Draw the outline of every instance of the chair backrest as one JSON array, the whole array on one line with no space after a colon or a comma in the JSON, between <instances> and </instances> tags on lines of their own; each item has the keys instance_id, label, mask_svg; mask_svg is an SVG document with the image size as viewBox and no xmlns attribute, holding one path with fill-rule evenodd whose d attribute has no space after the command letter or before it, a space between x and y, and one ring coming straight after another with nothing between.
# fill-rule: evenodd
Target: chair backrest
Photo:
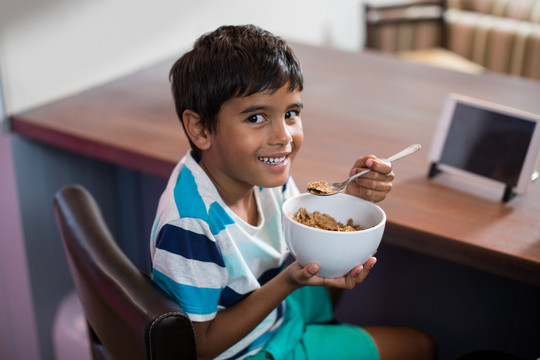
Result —
<instances>
[{"instance_id":1,"label":"chair backrest","mask_svg":"<svg viewBox=\"0 0 540 360\"><path fill-rule=\"evenodd\" d=\"M95 359L197 359L194 333L190 320L179 306L171 299L147 276L135 266L117 245L104 220L99 207L90 193L79 185L68 185L59 190L55 197L54 206L56 219L61 235L69 266L89 327L92 352Z\"/></svg>"}]
</instances>

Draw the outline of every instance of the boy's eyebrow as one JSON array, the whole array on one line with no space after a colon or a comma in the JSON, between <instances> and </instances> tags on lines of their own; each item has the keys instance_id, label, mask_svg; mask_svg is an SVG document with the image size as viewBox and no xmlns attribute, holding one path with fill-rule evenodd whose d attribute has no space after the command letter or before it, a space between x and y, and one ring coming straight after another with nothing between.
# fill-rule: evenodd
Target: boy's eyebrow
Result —
<instances>
[{"instance_id":1,"label":"boy's eyebrow","mask_svg":"<svg viewBox=\"0 0 540 360\"><path fill-rule=\"evenodd\" d=\"M254 106L250 106L242 111L241 113L250 113L254 112L268 108L267 106L261 105L252 105ZM292 108L295 107L303 109L303 103L299 102L300 103L293 103L288 106L288 108Z\"/></svg>"}]
</instances>

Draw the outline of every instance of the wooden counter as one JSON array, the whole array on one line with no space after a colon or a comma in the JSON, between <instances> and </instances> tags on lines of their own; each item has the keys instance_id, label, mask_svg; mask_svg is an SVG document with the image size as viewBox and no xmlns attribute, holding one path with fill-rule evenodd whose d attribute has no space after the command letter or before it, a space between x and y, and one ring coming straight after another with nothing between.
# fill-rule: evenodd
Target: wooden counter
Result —
<instances>
[{"instance_id":1,"label":"wooden counter","mask_svg":"<svg viewBox=\"0 0 540 360\"><path fill-rule=\"evenodd\" d=\"M422 143L423 149L415 155L396 162L394 167L397 177L389 198L380 204L388 214L385 242L538 286L540 282L540 184L533 184L527 195L517 197L507 204L501 203L503 186L466 181L453 175L442 174L432 180L427 179L428 164L427 156L442 107L448 94L454 92L540 114L540 82L494 74L473 75L424 66L372 53L352 53L294 44L294 48L301 62L305 77L303 121L305 134L304 145L294 164L292 173L301 189L311 180L323 179L331 181L344 179L355 158L369 153L386 157L413 143ZM10 120L14 132L33 140L162 177L167 177L178 159L188 150L189 146L175 112L168 81L168 71L173 60L168 60L126 77L35 109L12 116Z\"/></svg>"}]
</instances>

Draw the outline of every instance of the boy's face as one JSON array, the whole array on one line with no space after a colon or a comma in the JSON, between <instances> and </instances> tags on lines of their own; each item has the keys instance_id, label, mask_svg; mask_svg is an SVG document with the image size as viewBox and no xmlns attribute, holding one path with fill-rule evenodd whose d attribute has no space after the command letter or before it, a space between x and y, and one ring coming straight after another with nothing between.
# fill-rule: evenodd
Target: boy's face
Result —
<instances>
[{"instance_id":1,"label":"boy's face","mask_svg":"<svg viewBox=\"0 0 540 360\"><path fill-rule=\"evenodd\" d=\"M303 142L303 132L300 114L302 107L300 91L289 92L287 85L272 93L267 91L258 93L245 97L235 97L222 105L218 114L217 131L210 134L211 144L209 148L203 151L201 163L218 187L219 191L229 191L237 193L251 189L254 185L264 187L274 187L283 185L288 177L291 163L295 157Z\"/></svg>"}]
</instances>

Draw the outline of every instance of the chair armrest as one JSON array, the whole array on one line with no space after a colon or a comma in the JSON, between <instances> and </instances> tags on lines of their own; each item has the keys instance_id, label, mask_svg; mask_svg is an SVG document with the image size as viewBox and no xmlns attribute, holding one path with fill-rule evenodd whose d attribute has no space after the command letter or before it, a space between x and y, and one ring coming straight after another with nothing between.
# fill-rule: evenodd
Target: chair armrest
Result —
<instances>
[{"instance_id":1,"label":"chair armrest","mask_svg":"<svg viewBox=\"0 0 540 360\"><path fill-rule=\"evenodd\" d=\"M191 359L195 360L197 357L196 349L192 343L179 340L182 339L194 338L194 334L190 320L184 314L176 313L165 313L153 322L148 332L149 353L152 359L175 359L180 353L186 359Z\"/></svg>"}]
</instances>

